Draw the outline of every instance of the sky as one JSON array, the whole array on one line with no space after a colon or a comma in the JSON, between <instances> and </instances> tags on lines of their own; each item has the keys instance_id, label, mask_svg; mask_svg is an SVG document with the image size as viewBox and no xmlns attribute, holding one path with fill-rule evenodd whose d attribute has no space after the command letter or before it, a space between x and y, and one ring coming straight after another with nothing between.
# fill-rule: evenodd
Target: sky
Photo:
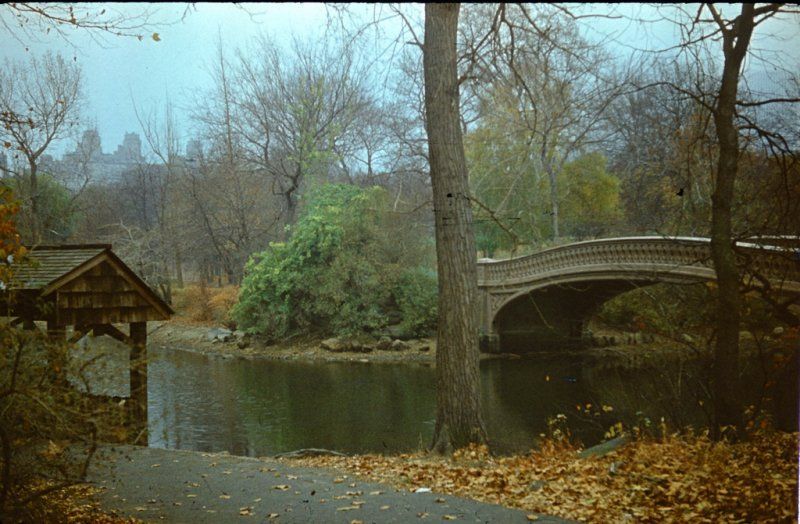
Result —
<instances>
[{"instance_id":1,"label":"sky","mask_svg":"<svg viewBox=\"0 0 800 524\"><path fill-rule=\"evenodd\" d=\"M191 137L188 100L211 87L209 68L213 60L218 37L228 50L244 46L262 32L287 45L294 34L303 39L321 35L329 19L325 4L243 4L242 8L229 4L196 3L187 13L186 4L93 4L98 9L105 8L131 14L147 10L154 11L152 28L141 41L131 37L104 36L101 40L85 31L67 31L68 41L56 34L22 34L0 26L0 59L25 60L29 54L52 50L74 59L82 66L87 104L85 112L87 125L98 127L104 152L112 152L127 132L140 130L133 104L145 112L161 108L167 98L171 99L185 140ZM674 44L680 36L674 25L667 23L637 24L629 20L597 19L586 25L588 36L607 40L619 52L628 52L637 48L661 48ZM780 52L789 56L794 63L800 65L800 16L793 19L773 22L757 31L754 46ZM611 7L599 4L583 8L594 13L614 10L629 17L657 19L659 14L654 7L639 5ZM75 143L67 140L54 144L49 152L57 157ZM361 9L369 19L377 6L366 4L352 8ZM8 17L8 7L0 4L0 16ZM421 17L422 5L413 8ZM158 32L159 42L152 38L152 32ZM396 26L385 33L398 32ZM771 38L762 38L761 34L771 34Z\"/></svg>"},{"instance_id":2,"label":"sky","mask_svg":"<svg viewBox=\"0 0 800 524\"><path fill-rule=\"evenodd\" d=\"M326 7L321 4L277 4L266 6L254 5L241 9L229 4L199 4L181 20L185 10L185 4L117 4L116 8L132 14L157 7L152 30L141 41L131 37L105 36L101 41L84 31L69 31L68 42L56 34L38 35L38 42L25 37L21 43L5 29L0 28L0 48L5 59L24 60L27 54L53 50L76 60L82 68L87 106L85 113L89 124L96 122L104 152L112 152L122 140L126 131L140 131L133 101L140 110L146 112L161 107L168 96L175 105L180 127L186 130L189 126L188 112L182 102L211 87L209 66L213 60L218 38L229 48L242 46L262 32L272 35L280 42L288 43L293 32L302 37L322 28L326 22ZM70 148L71 144L62 142L52 149L57 153ZM159 42L152 39L152 32L158 32Z\"/></svg>"}]
</instances>

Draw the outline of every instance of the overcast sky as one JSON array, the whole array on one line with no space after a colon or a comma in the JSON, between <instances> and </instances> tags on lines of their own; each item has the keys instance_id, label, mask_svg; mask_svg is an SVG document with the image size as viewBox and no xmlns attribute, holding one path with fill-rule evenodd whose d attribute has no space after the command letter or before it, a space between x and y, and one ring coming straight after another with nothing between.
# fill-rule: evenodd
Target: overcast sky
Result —
<instances>
[{"instance_id":1,"label":"overcast sky","mask_svg":"<svg viewBox=\"0 0 800 524\"><path fill-rule=\"evenodd\" d=\"M76 60L82 67L87 105L86 116L89 127L95 122L100 133L104 151L111 153L121 141L126 131L139 131L132 100L141 108L150 109L163 104L169 96L175 105L185 140L191 134L185 102L193 95L210 88L209 65L213 59L218 34L228 49L244 46L261 32L268 34L280 42L289 43L292 34L312 38L322 34L329 18L324 4L246 4L244 9L228 4L197 4L181 20L186 4L94 4L98 8L134 13L147 9L156 12L153 18L160 40L105 36L101 43L85 32L70 32L69 42L55 34L14 35L0 26L0 47L3 59L22 60L29 54L51 49ZM663 47L676 42L680 35L674 26L668 23L642 25L623 20L595 20L587 26L588 33L598 38L610 35L618 49ZM800 25L797 17L791 20L772 22L759 30L756 46L788 53L795 64L800 64ZM653 7L617 7L628 15L656 19L658 14ZM63 142L53 146L51 153L59 155L72 144ZM609 6L593 6L593 11L608 11ZM779 38L762 39L760 34L776 34ZM374 10L373 6L361 5L354 8L364 10ZM7 7L0 5L1 14L8 17ZM411 7L421 13L422 6Z\"/></svg>"}]
</instances>

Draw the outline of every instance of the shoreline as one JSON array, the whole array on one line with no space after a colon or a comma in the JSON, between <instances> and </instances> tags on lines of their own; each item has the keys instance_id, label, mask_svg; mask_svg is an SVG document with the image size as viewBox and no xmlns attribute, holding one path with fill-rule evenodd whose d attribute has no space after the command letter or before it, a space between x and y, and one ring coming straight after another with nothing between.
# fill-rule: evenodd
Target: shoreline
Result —
<instances>
[{"instance_id":1,"label":"shoreline","mask_svg":"<svg viewBox=\"0 0 800 524\"><path fill-rule=\"evenodd\" d=\"M437 343L432 339L418 339L407 342L409 349L399 350L374 350L367 352L344 351L334 352L323 349L320 345L324 339L319 337L297 337L293 340L268 344L258 337L250 337L246 347L240 347L239 342L234 336L230 341L209 340L208 334L215 326L188 323L173 320L161 323L149 332L148 347L153 348L179 350L216 358L262 359L269 360L319 362L379 362L394 363L413 362L434 364Z\"/></svg>"},{"instance_id":2,"label":"shoreline","mask_svg":"<svg viewBox=\"0 0 800 524\"><path fill-rule=\"evenodd\" d=\"M211 340L208 334L218 327L213 325L190 323L179 318L159 323L149 331L148 342L149 349L178 350L220 359L251 359L283 361L316 362L403 363L412 363L435 366L436 356L436 339L431 337L404 341L405 349L397 350L371 349L367 351L329 351L320 346L325 339L321 337L305 336L275 343L267 343L259 337L247 337L247 343L241 343L241 339L234 337L227 341ZM522 354L506 353L490 354L481 352L479 360L521 360L571 356L592 360L600 360L609 365L619 364L628 367L638 367L674 359L694 359L700 356L671 341L657 340L652 342L635 344L622 344L609 347Z\"/></svg>"}]
</instances>

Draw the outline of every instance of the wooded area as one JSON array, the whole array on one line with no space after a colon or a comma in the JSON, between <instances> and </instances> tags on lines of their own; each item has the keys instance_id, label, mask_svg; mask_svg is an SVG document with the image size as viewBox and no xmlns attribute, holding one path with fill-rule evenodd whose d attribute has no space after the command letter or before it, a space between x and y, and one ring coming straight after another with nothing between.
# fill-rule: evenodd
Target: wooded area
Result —
<instances>
[{"instance_id":1,"label":"wooded area","mask_svg":"<svg viewBox=\"0 0 800 524\"><path fill-rule=\"evenodd\" d=\"M707 357L712 438L745 438L761 415L740 402L743 332L752 334L762 363L780 358L800 325L797 298L753 270L757 262L736 253L737 241L786 247L786 257L796 253L800 228L800 80L793 59L768 32L774 20L797 21L797 9L779 4L654 6L655 19L572 5L498 4L391 6L360 18L347 6L330 6L323 36L285 41L267 33L235 47L218 32L213 60L204 64L209 87L150 106L130 94L139 127L109 154L86 106L92 101L80 61L52 51L2 63L0 75L0 291L17 293L5 310L29 327L33 320L125 338L111 323L128 322L137 365L142 365L146 320L169 318L173 301L188 286L232 286L235 304L224 312L226 326L271 343L299 336L377 336L391 330L409 338L436 334L437 410L432 450L446 455L466 445L488 443L482 411L479 359L478 258L510 258L581 240L640 235L710 238L715 283L677 290L658 286L613 299L598 313L601 320L667 336ZM146 11L137 16L110 18L90 10L9 4L0 19L19 38L42 31L68 37L62 28L160 42ZM597 27L622 19L632 26L665 27L678 36L673 44L632 49ZM102 261L59 283L44 277L49 262L70 274L87 261L48 244L94 245ZM5 363L20 361L27 338L8 335L14 349ZM141 389L147 375L131 374L131 388ZM40 270L19 263L41 254ZM36 308L43 297L52 304L46 313Z\"/></svg>"}]
</instances>

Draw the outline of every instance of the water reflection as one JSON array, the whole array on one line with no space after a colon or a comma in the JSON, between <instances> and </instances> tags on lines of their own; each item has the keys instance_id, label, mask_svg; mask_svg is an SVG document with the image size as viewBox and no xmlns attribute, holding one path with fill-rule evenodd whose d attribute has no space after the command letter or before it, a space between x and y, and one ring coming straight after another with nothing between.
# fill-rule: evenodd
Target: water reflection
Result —
<instances>
[{"instance_id":1,"label":"water reflection","mask_svg":"<svg viewBox=\"0 0 800 524\"><path fill-rule=\"evenodd\" d=\"M335 363L308 363L211 359L186 352L161 353L151 364L149 374L150 444L154 446L212 451L224 450L241 455L263 455L307 447L319 447L353 452L409 450L427 442L431 435L435 401L433 372L424 366Z\"/></svg>"},{"instance_id":2,"label":"water reflection","mask_svg":"<svg viewBox=\"0 0 800 524\"><path fill-rule=\"evenodd\" d=\"M151 350L149 369L150 446L259 456L308 447L332 449L350 453L365 452L391 453L421 449L431 442L435 412L434 369L417 364L317 363L212 358L184 351ZM588 446L601 440L605 431L617 421L651 423L654 428L663 416L671 427L708 425L707 367L698 362L675 360L645 367L621 366L618 361L594 358L590 352L582 356L540 356L530 360L494 360L481 362L482 400L487 430L495 448L502 452L529 450L547 429L547 419L565 413L571 434ZM797 426L797 399L796 368L791 368L779 382L776 421L786 430ZM758 365L745 366L746 378L742 401L754 400L764 379L758 375ZM120 395L128 373L117 374L120 383L109 387ZM113 350L109 355L126 363L127 353Z\"/></svg>"}]
</instances>

